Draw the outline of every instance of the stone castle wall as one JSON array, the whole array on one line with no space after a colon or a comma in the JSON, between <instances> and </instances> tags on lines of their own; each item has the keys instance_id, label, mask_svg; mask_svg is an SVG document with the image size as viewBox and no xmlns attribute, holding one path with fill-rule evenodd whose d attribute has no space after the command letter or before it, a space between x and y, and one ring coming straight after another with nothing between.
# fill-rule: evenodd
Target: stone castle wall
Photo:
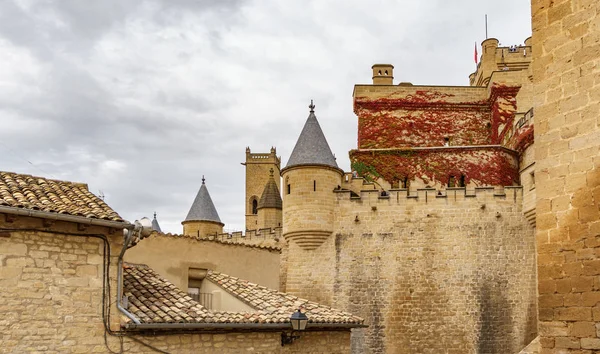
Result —
<instances>
[{"instance_id":1,"label":"stone castle wall","mask_svg":"<svg viewBox=\"0 0 600 354\"><path fill-rule=\"evenodd\" d=\"M362 197L351 199L350 192L338 192L332 236L315 250L304 250L291 240L287 254L287 284L286 291L348 311L364 318L370 327L356 333L353 343L353 351L359 353L517 353L536 336L536 301L535 248L532 228L522 214L522 191L520 187L505 188L484 188L475 190L449 189L439 196L436 190L419 190L407 196L407 190L393 191L383 198L378 191L360 193ZM295 284L301 279L302 285Z\"/></svg>"},{"instance_id":2,"label":"stone castle wall","mask_svg":"<svg viewBox=\"0 0 600 354\"><path fill-rule=\"evenodd\" d=\"M246 230L250 230L260 228L257 213L253 213L252 202L254 199L258 202L270 177L270 169L274 169L274 175L278 177L280 170L280 160L276 155L274 150L270 153L251 153L248 148L246 152L245 173L245 198ZM280 178L274 178L279 191L280 189Z\"/></svg>"},{"instance_id":3,"label":"stone castle wall","mask_svg":"<svg viewBox=\"0 0 600 354\"><path fill-rule=\"evenodd\" d=\"M597 78L600 65L600 41L599 6L598 1L572 1L564 0L552 1L532 0L534 96L536 166L538 278L539 282L539 328L543 353L596 353L600 348L600 246L600 130L598 118L600 114L600 83Z\"/></svg>"}]
</instances>

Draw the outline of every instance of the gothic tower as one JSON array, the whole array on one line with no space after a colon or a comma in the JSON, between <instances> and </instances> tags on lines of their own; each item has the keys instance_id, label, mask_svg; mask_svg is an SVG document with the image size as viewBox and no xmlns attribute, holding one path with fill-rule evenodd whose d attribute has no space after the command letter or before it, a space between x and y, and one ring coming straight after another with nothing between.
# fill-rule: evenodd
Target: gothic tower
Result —
<instances>
[{"instance_id":1,"label":"gothic tower","mask_svg":"<svg viewBox=\"0 0 600 354\"><path fill-rule=\"evenodd\" d=\"M270 170L273 169L275 174L279 177L280 169L280 159L276 154L276 150L273 146L269 153L251 153L250 147L246 147L246 160L243 164L246 169L246 178L245 209L246 221L245 226L246 230L251 230L259 228L258 213L258 208L259 200L270 177ZM280 179L275 177L274 181L278 190L280 187Z\"/></svg>"}]
</instances>

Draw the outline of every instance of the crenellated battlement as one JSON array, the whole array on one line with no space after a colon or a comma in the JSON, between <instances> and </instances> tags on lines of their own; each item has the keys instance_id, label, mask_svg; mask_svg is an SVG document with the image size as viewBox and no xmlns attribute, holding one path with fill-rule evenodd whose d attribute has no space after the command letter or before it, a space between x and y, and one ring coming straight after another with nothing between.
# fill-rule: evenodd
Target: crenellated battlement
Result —
<instances>
[{"instance_id":1,"label":"crenellated battlement","mask_svg":"<svg viewBox=\"0 0 600 354\"><path fill-rule=\"evenodd\" d=\"M520 205L522 202L523 192L521 186L503 186L494 187L490 186L488 187L475 187L474 189L460 188L449 188L443 189L425 188L413 190L409 189L392 189L387 191L375 190L361 190L359 196L349 190L335 190L334 192L337 196L337 203L341 206L345 204L354 205L362 204L376 207L379 204L388 206L393 205L412 204L439 204L460 203L473 200L482 201L502 201Z\"/></svg>"}]
</instances>

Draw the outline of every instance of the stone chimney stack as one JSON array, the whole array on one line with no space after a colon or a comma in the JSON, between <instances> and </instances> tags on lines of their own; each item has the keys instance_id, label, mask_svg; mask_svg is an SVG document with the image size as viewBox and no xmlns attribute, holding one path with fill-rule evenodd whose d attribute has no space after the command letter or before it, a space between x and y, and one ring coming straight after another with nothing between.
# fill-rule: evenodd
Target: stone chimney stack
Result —
<instances>
[{"instance_id":1,"label":"stone chimney stack","mask_svg":"<svg viewBox=\"0 0 600 354\"><path fill-rule=\"evenodd\" d=\"M393 85L393 65L389 64L375 64L372 66L373 74L373 85Z\"/></svg>"}]
</instances>

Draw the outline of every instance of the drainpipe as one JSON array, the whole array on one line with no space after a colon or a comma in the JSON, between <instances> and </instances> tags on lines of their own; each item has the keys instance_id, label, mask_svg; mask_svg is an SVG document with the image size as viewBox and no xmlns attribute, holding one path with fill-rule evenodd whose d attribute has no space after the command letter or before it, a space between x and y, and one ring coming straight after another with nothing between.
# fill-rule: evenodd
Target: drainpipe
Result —
<instances>
[{"instance_id":1,"label":"drainpipe","mask_svg":"<svg viewBox=\"0 0 600 354\"><path fill-rule=\"evenodd\" d=\"M122 303L123 293L122 295L123 287L123 258L125 253L134 237L148 236L151 233L152 229L151 221L147 218L142 218L140 221L136 220L134 224L124 229L125 238L124 240L123 247L118 257L117 270L117 298L116 305L118 310L119 310L136 324L142 323L131 313L123 307Z\"/></svg>"}]
</instances>

